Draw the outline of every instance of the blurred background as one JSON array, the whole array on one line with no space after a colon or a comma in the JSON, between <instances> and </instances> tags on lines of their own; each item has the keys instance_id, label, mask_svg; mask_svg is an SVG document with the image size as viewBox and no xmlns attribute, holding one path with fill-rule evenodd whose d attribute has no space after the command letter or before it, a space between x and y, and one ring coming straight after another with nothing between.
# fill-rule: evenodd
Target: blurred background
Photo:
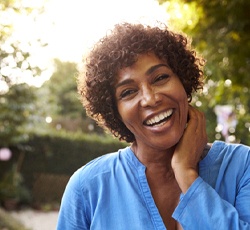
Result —
<instances>
[{"instance_id":1,"label":"blurred background","mask_svg":"<svg viewBox=\"0 0 250 230\"><path fill-rule=\"evenodd\" d=\"M8 217L1 217L1 212L21 211L25 208L42 211L58 210L62 194L69 178L75 170L90 160L98 156L125 146L102 131L86 114L78 99L75 78L81 66L81 61L85 52L116 23L123 21L138 22L154 24L155 20L165 23L174 30L186 33L192 40L192 46L206 59L204 91L194 94L192 104L205 112L207 120L207 130L210 142L217 140L250 145L250 16L250 1L244 0L106 0L89 1L75 0L0 0L0 205L0 229L15 229L7 225Z\"/></svg>"}]
</instances>

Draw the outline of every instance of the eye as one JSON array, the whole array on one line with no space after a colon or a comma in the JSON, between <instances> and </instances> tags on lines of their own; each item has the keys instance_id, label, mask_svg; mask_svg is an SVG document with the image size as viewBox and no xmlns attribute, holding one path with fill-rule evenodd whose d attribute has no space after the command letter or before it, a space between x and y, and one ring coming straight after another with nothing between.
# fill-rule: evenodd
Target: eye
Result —
<instances>
[{"instance_id":1,"label":"eye","mask_svg":"<svg viewBox=\"0 0 250 230\"><path fill-rule=\"evenodd\" d=\"M120 97L121 99L126 98L130 96L136 92L136 90L134 89L126 89L122 91L120 95Z\"/></svg>"},{"instance_id":2,"label":"eye","mask_svg":"<svg viewBox=\"0 0 250 230\"><path fill-rule=\"evenodd\" d=\"M164 74L157 76L154 81L156 83L160 81L168 79L170 76L167 74Z\"/></svg>"}]
</instances>

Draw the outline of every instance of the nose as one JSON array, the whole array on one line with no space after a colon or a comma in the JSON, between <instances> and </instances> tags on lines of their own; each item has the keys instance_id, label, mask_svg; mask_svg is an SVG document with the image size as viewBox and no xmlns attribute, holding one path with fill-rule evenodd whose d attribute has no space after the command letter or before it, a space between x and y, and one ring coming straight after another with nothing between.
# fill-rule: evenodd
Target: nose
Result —
<instances>
[{"instance_id":1,"label":"nose","mask_svg":"<svg viewBox=\"0 0 250 230\"><path fill-rule=\"evenodd\" d=\"M152 86L144 86L141 91L142 93L140 94L142 94L141 98L140 103L142 107L148 107L148 106L152 107L156 106L159 102L160 101L160 97L158 93L156 91Z\"/></svg>"}]
</instances>

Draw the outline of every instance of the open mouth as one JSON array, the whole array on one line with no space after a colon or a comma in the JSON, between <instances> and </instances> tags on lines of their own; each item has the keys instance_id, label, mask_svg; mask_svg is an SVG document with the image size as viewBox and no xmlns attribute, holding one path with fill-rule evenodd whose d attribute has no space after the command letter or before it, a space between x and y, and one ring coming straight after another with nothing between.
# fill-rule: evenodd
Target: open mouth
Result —
<instances>
[{"instance_id":1,"label":"open mouth","mask_svg":"<svg viewBox=\"0 0 250 230\"><path fill-rule=\"evenodd\" d=\"M172 109L169 110L164 112L163 112L144 122L145 125L150 126L160 126L164 124L172 115L174 110Z\"/></svg>"}]
</instances>

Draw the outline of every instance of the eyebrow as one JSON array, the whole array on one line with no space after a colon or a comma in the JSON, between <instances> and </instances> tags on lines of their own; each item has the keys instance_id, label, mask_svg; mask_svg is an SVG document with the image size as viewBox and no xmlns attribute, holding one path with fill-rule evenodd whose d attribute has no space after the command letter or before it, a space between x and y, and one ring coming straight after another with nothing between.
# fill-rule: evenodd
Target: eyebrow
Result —
<instances>
[{"instance_id":1,"label":"eyebrow","mask_svg":"<svg viewBox=\"0 0 250 230\"><path fill-rule=\"evenodd\" d=\"M130 79L127 79L115 85L115 89L119 88L121 86L132 83L134 81Z\"/></svg>"},{"instance_id":2,"label":"eyebrow","mask_svg":"<svg viewBox=\"0 0 250 230\"><path fill-rule=\"evenodd\" d=\"M169 67L165 64L160 64L153 66L148 69L145 74L148 75L149 75L155 71L157 69L163 66L165 67Z\"/></svg>"},{"instance_id":3,"label":"eyebrow","mask_svg":"<svg viewBox=\"0 0 250 230\"><path fill-rule=\"evenodd\" d=\"M169 67L165 64L158 64L156 65L151 67L147 70L145 74L148 75L152 74L155 70L159 68L164 66L165 67ZM115 87L116 89L121 86L132 83L134 81L130 79L127 79L115 85Z\"/></svg>"}]
</instances>

